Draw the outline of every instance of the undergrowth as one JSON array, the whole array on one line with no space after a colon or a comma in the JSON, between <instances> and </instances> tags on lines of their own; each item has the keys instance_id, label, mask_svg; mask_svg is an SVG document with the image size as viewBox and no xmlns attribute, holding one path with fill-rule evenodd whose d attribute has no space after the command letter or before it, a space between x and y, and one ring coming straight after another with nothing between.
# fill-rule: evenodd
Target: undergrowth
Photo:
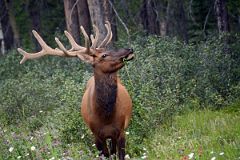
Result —
<instances>
[{"instance_id":1,"label":"undergrowth","mask_svg":"<svg viewBox=\"0 0 240 160\"><path fill-rule=\"evenodd\" d=\"M136 58L132 61L127 63L120 73L120 77L131 95L134 105L133 116L130 126L127 131L127 152L130 157L156 159L179 159L191 153L198 157L210 158L212 150L215 154L223 151L225 158L237 158L238 154L236 149L239 145L239 129L238 123L239 116L234 113L239 113L239 102L231 103L240 97L240 72L239 42L240 38L236 35L232 37L232 41L229 45L229 52L225 53L225 46L221 37L213 38L204 43L186 45L175 39L155 37L137 37L132 45ZM79 159L93 159L98 154L93 143L92 136L80 117L80 102L87 80L92 76L91 67L77 59L64 59L60 57L46 57L36 60L28 61L22 65L18 64L22 57L14 51L5 56L0 58L0 128L0 143L0 159L32 159L68 158ZM197 151L202 149L203 154L199 155ZM125 46L120 41L118 47ZM220 147L226 144L226 148ZM235 105L237 107L226 107ZM233 108L227 110L224 108Z\"/></svg>"}]
</instances>

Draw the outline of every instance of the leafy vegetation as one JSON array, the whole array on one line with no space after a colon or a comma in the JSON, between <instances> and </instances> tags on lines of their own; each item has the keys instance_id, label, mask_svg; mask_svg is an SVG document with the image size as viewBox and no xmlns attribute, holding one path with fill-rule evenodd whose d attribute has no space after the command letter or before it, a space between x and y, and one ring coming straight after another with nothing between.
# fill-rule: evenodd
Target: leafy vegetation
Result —
<instances>
[{"instance_id":1,"label":"leafy vegetation","mask_svg":"<svg viewBox=\"0 0 240 160\"><path fill-rule=\"evenodd\" d=\"M137 37L131 46L134 48L136 57L134 61L128 63L120 72L121 79L127 88L133 99L134 105L133 118L127 132L127 152L130 157L146 159L179 159L194 153L193 157L207 159L215 156L224 159L235 159L239 157L240 135L239 116L240 70L239 43L240 39L237 35L229 38L231 42L227 47L225 43L225 36L212 38L203 43L186 45L176 39L155 37ZM91 75L91 68L77 59L65 59L58 57L46 57L36 60L27 62L20 66L20 56L15 51L0 59L0 114L0 143L0 159L48 159L54 158L94 159L97 155L91 134L82 121L79 110L82 95L87 81ZM124 43L119 42L118 47L124 46Z\"/></svg>"}]
</instances>

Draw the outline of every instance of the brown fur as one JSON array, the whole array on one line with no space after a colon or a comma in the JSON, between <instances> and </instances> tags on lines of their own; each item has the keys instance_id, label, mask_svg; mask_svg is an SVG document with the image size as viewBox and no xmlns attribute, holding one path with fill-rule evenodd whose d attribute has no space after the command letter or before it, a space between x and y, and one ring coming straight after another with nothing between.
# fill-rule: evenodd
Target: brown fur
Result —
<instances>
[{"instance_id":1,"label":"brown fur","mask_svg":"<svg viewBox=\"0 0 240 160\"><path fill-rule=\"evenodd\" d=\"M117 91L115 104L113 109L110 115L108 113L104 115L104 108L102 109L97 109L96 100L95 81L93 76L88 82L88 87L87 87L82 100L81 113L84 119L84 120L89 127L93 133L95 137L95 139L99 139L104 143L108 137L109 138L113 139L116 141L120 140L125 137L124 136L124 131L128 126L131 117L132 111L132 102L130 97L127 91L118 78L117 79ZM100 107L102 106L97 106Z\"/></svg>"},{"instance_id":2,"label":"brown fur","mask_svg":"<svg viewBox=\"0 0 240 160\"><path fill-rule=\"evenodd\" d=\"M96 146L101 153L102 154L107 157L111 154L115 154L117 149L118 151L119 159L124 159L125 153L125 135L124 131L128 126L131 117L132 111L132 101L126 89L122 84L120 80L117 75L117 70L123 67L123 62L118 60L117 61L109 59L109 61L102 62L99 60L94 66L94 76L90 78L87 84L86 90L82 98L81 113L84 120L93 133L95 140ZM111 150L109 154L106 144L106 139L111 138L112 144L110 150Z\"/></svg>"}]
</instances>

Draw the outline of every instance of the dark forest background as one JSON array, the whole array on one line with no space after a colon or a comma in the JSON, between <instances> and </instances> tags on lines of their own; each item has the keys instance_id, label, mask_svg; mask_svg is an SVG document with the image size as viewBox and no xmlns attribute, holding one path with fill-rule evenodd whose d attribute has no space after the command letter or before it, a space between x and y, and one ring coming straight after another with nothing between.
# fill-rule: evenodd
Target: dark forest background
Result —
<instances>
[{"instance_id":1,"label":"dark forest background","mask_svg":"<svg viewBox=\"0 0 240 160\"><path fill-rule=\"evenodd\" d=\"M237 33L240 29L240 1L236 0L203 0L199 1L195 0L134 0L130 1L124 0L105 0L101 1L95 0L64 0L42 0L38 1L30 0L0 0L0 7L1 23L5 48L7 50L20 46L39 48L30 31L34 29L43 35L47 42L52 43L53 35L62 34L63 30L67 30L73 35L77 42L80 42L81 38L79 26L83 25L86 29L88 34L92 32L91 24L96 24L100 29L102 33L106 32L104 25L105 21L108 20L112 23L113 39L115 41L123 39L127 36L133 37L140 34L144 36L151 34L161 36L176 37L186 43L196 43L205 40L210 36L214 36L223 32L230 33ZM126 33L131 34L126 36Z\"/></svg>"}]
</instances>

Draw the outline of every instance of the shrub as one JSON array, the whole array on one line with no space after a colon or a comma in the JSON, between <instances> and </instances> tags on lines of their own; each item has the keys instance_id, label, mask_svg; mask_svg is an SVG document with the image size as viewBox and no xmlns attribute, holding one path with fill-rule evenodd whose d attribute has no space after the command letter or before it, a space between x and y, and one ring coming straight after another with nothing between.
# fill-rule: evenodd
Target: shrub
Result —
<instances>
[{"instance_id":1,"label":"shrub","mask_svg":"<svg viewBox=\"0 0 240 160\"><path fill-rule=\"evenodd\" d=\"M134 61L128 62L124 68L120 71L120 75L123 82L131 95L134 104L133 109L133 118L129 129L128 143L128 151L134 158L143 152L144 145L143 141L150 136L153 130L166 119L171 120L173 115L187 109L198 109L207 106L214 108L219 108L234 100L239 98L240 88L239 80L240 76L240 71L239 44L240 38L237 34L236 36L231 37L228 47L228 54L225 53L226 44L223 37L214 37L204 42L197 44L191 44L187 45L175 39L152 36L146 37L137 37L132 44L136 57ZM65 148L70 147L65 144L80 143L92 151L91 137L82 120L79 113L79 109L82 95L87 81L92 74L89 70L89 65L83 64L77 59L66 59L59 57L44 57L38 60L28 61L23 65L19 66L20 57L14 52L0 59L0 108L2 125L29 123L28 127L31 131L43 129L48 130L57 130L57 135ZM45 115L39 116L39 111L44 111ZM118 46L125 46L119 42ZM85 139L80 138L84 135L86 135Z\"/></svg>"}]
</instances>

